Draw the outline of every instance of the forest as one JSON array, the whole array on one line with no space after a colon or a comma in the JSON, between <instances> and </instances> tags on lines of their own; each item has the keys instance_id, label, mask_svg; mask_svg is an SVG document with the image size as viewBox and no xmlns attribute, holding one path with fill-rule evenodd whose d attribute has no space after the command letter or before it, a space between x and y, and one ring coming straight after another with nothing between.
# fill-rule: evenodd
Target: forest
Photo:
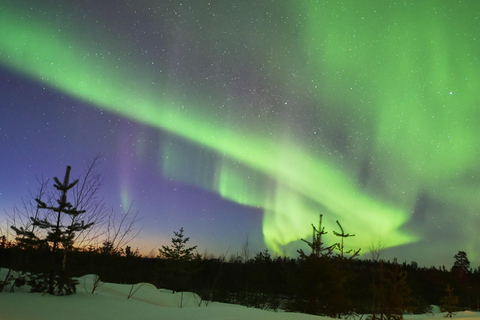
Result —
<instances>
[{"instance_id":1,"label":"forest","mask_svg":"<svg viewBox=\"0 0 480 320\"><path fill-rule=\"evenodd\" d=\"M76 294L77 277L92 273L96 280L92 293L105 282L132 284L144 282L179 292L196 292L205 303L213 301L223 302L276 311L283 310L338 318L368 314L370 319L401 319L405 313L431 314L433 305L437 306L450 317L458 310L480 310L480 269L472 270L466 252L452 253L453 267L421 267L414 263L382 260L382 245L370 248L370 256L359 257L360 250L346 250L346 244L354 234L346 233L338 220L338 230L324 230L321 214L317 225L312 224L312 237L304 240L304 247L298 249L299 258L273 257L268 250L252 253L245 242L242 254L230 258L199 254L182 227L175 232L170 245L158 248L155 256L143 256L127 244L134 219L129 223L122 220L116 224L110 221L108 236L98 245L85 245L86 237L80 238L100 220L88 218L87 210L100 206L89 206L77 195L93 195L98 189L98 175L94 175L95 161L87 168L84 180L70 180L71 167L67 167L63 180L53 178L57 196L45 201L37 197L31 213L24 216L23 225L18 222L9 228L15 232L14 240L0 233L0 267L10 270L0 281L0 292L14 292L17 287L28 284L32 291L58 295ZM331 231L339 241L327 247L321 237ZM67 200L69 192L75 194L73 204Z\"/></svg>"}]
</instances>

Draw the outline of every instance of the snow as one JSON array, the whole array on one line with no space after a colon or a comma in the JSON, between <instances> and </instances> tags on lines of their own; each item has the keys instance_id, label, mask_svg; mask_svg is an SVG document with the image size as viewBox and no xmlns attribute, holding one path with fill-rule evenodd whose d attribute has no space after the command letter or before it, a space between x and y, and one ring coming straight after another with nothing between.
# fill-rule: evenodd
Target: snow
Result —
<instances>
[{"instance_id":1,"label":"snow","mask_svg":"<svg viewBox=\"0 0 480 320\"><path fill-rule=\"evenodd\" d=\"M94 294L91 293L96 276L92 275L87 275L79 279L77 294L69 296L58 296L44 295L37 293L29 293L27 288L16 289L14 293L0 293L0 320L40 320L63 319L75 320L94 319L110 320L129 319L141 320L156 319L181 320L185 319L206 320L238 320L318 320L331 318L295 313L266 311L237 305L213 302L202 302L199 296L191 292L175 293L169 290L155 288L152 284L142 283L134 285L103 283L97 287ZM441 312L434 315L406 315L405 318L422 320L433 319L445 319ZM480 319L480 313L467 311L455 314L454 319ZM131 297L126 299L132 293Z\"/></svg>"}]
</instances>

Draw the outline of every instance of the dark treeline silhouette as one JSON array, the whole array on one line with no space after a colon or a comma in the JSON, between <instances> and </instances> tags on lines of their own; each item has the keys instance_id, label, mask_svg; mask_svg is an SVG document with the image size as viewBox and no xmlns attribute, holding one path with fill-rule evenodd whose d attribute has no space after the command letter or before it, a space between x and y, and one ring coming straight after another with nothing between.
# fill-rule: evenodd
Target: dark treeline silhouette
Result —
<instances>
[{"instance_id":1,"label":"dark treeline silhouette","mask_svg":"<svg viewBox=\"0 0 480 320\"><path fill-rule=\"evenodd\" d=\"M373 314L372 319L398 319L404 312L427 313L431 305L441 305L446 313L461 310L479 310L480 292L480 269L471 270L465 252L460 251L454 258L454 266L449 270L444 267L419 267L415 262L401 263L394 261L377 261L347 258L332 254L317 255L318 251L295 259L284 257L274 257L266 250L245 261L241 257L227 261L223 258L203 257L198 254L193 254L179 264L160 255L155 258L142 257L129 247L115 252L106 249L107 244L97 249L69 251L68 266L69 274L76 276L95 273L103 282L128 283L150 282L159 288L166 288L178 291L194 291L205 300L225 302L272 310L278 309L337 317L349 314ZM14 243L3 241L0 246L0 267L25 272L40 273L50 268L50 252L41 248L34 250L26 249ZM14 281L0 278L0 287L5 291L14 290ZM61 266L63 254L58 254L57 263Z\"/></svg>"}]
</instances>

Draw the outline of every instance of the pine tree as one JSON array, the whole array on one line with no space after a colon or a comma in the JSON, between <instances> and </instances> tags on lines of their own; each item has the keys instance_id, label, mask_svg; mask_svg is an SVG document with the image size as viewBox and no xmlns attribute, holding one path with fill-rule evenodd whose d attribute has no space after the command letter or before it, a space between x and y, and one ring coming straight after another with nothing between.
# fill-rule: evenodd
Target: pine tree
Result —
<instances>
[{"instance_id":1,"label":"pine tree","mask_svg":"<svg viewBox=\"0 0 480 320\"><path fill-rule=\"evenodd\" d=\"M188 237L184 238L183 234L184 230L182 226L179 231L174 233L176 237L172 239L172 243L170 247L166 246L162 246L162 249L159 249L160 256L158 257L166 259L175 260L189 261L193 259L193 252L198 246L194 246L189 248L186 247L187 242L191 239Z\"/></svg>"},{"instance_id":2,"label":"pine tree","mask_svg":"<svg viewBox=\"0 0 480 320\"><path fill-rule=\"evenodd\" d=\"M172 240L172 244L169 246L164 246L160 249L158 258L164 259L163 263L165 275L163 275L167 282L165 285L170 286L175 291L181 291L185 290L189 279L195 271L191 261L194 259L193 251L198 247L196 245L192 247L187 247L187 243L190 239L189 237L185 237L183 233L185 229L181 228L178 232L174 232L175 236Z\"/></svg>"},{"instance_id":3,"label":"pine tree","mask_svg":"<svg viewBox=\"0 0 480 320\"><path fill-rule=\"evenodd\" d=\"M407 311L412 311L411 302L413 298L411 290L406 281L406 276L395 259L393 266L390 268L386 268L382 260L380 263L379 281L371 287L375 297L375 302L374 309L372 313L372 319L389 320L394 320L403 319L403 313Z\"/></svg>"},{"instance_id":4,"label":"pine tree","mask_svg":"<svg viewBox=\"0 0 480 320\"><path fill-rule=\"evenodd\" d=\"M387 303L387 294L388 294L386 285L385 274L386 272L383 260L380 260L378 271L378 278L376 273L376 271L372 280L371 287L372 297L373 303L371 313L371 320L381 320L385 319L384 313Z\"/></svg>"},{"instance_id":5,"label":"pine tree","mask_svg":"<svg viewBox=\"0 0 480 320\"><path fill-rule=\"evenodd\" d=\"M344 232L343 228L337 219L336 223L339 227L341 231L340 233L335 231L333 231L334 235L340 237L341 241L332 247L340 252L340 258L342 262L346 254L350 255L349 260L353 259L354 257L358 256L361 249L356 250L356 251L352 249L348 250L345 250L344 241L346 238L356 236L353 234L349 234Z\"/></svg>"},{"instance_id":6,"label":"pine tree","mask_svg":"<svg viewBox=\"0 0 480 320\"><path fill-rule=\"evenodd\" d=\"M460 251L454 256L455 260L453 268L452 266L452 271L454 271L458 274L460 282L461 281L465 280L466 275L470 273L471 271L470 265L470 261L468 260L466 252L462 251Z\"/></svg>"},{"instance_id":7,"label":"pine tree","mask_svg":"<svg viewBox=\"0 0 480 320\"><path fill-rule=\"evenodd\" d=\"M312 232L312 242L302 239L300 240L304 241L310 247L312 251L310 255L308 255L301 249L297 251L303 260L309 256L313 256L318 258L322 256L326 256L330 255L334 247L334 245L328 247L324 247L322 240L322 236L326 234L325 229L322 224L323 215L319 215L319 225L317 229L312 223L313 234Z\"/></svg>"},{"instance_id":8,"label":"pine tree","mask_svg":"<svg viewBox=\"0 0 480 320\"><path fill-rule=\"evenodd\" d=\"M331 258L331 255L335 245L329 246L324 245L322 237L327 233L322 225L323 215L319 215L319 221L318 228L312 224L312 241L303 240L311 249L311 253L307 254L301 249L297 251L300 255L299 264L299 272L295 281L298 291L295 296L296 296L295 302L291 305L290 310L304 312L312 314L321 315L332 314L331 310L333 296L332 292L335 286L336 277L335 275L336 271Z\"/></svg>"},{"instance_id":9,"label":"pine tree","mask_svg":"<svg viewBox=\"0 0 480 320\"><path fill-rule=\"evenodd\" d=\"M455 311L457 311L458 306L459 302L459 297L454 295L453 294L454 289L449 286L451 285L447 284L447 286L444 290L448 293L447 294L441 298L440 303L441 303L440 308L441 312L446 312L445 317L453 318L452 317Z\"/></svg>"},{"instance_id":10,"label":"pine tree","mask_svg":"<svg viewBox=\"0 0 480 320\"><path fill-rule=\"evenodd\" d=\"M331 315L340 318L342 314L348 312L350 309L352 302L350 298L350 292L348 285L352 278L354 273L349 270L349 262L358 255L361 249L355 250L351 249L346 251L344 243L345 239L356 235L345 233L343 228L337 219L336 222L342 232L333 231L335 236L340 237L340 242L333 245L333 248L339 252L338 256L334 261L336 267L335 272L335 276L336 280L331 288L333 296L331 310ZM347 254L349 258L346 258Z\"/></svg>"},{"instance_id":11,"label":"pine tree","mask_svg":"<svg viewBox=\"0 0 480 320\"><path fill-rule=\"evenodd\" d=\"M56 176L54 187L61 193L56 206L48 205L40 199L36 197L37 208L41 210L47 210L51 213L41 218L36 215L30 218L32 225L32 229L11 227L17 234L17 239L23 246L27 246L31 248L39 248L47 246L50 253L51 259L48 274L44 273L31 275L29 283L34 291L46 292L52 294L59 294L59 295L75 293L76 282L66 274L66 262L67 252L73 248L75 233L82 231L91 227L94 223L89 223L79 222L79 216L85 212L84 210L79 210L70 203L67 199L67 193L77 184L78 180L70 181L70 175L71 167L67 165L65 176L62 183ZM60 269L58 267L58 252L63 249L63 256ZM47 231L45 236L39 236L42 230ZM64 224L66 220L69 224Z\"/></svg>"},{"instance_id":12,"label":"pine tree","mask_svg":"<svg viewBox=\"0 0 480 320\"><path fill-rule=\"evenodd\" d=\"M455 260L454 264L451 270L451 272L454 277L456 281L456 292L458 296L460 306L470 309L475 303L472 298L472 274L470 266L470 262L465 251L458 251L458 253L454 256Z\"/></svg>"}]
</instances>

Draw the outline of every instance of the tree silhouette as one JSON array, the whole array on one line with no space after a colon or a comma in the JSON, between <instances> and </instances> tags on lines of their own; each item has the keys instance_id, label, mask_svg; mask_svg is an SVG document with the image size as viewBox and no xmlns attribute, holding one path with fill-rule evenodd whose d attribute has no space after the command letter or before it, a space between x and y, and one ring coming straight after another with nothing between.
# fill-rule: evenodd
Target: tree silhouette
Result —
<instances>
[{"instance_id":1,"label":"tree silhouette","mask_svg":"<svg viewBox=\"0 0 480 320\"><path fill-rule=\"evenodd\" d=\"M456 288L460 303L461 306L466 307L470 309L472 305L476 301L472 301L472 297L471 293L472 287L472 275L470 265L470 261L468 260L466 252L462 251L458 251L458 253L454 256L455 260L454 264L451 270L452 274L456 281Z\"/></svg>"},{"instance_id":2,"label":"tree silhouette","mask_svg":"<svg viewBox=\"0 0 480 320\"><path fill-rule=\"evenodd\" d=\"M465 275L466 273L470 273L471 269L470 268L470 261L468 260L466 252L462 251L460 251L454 256L455 260L454 265L452 269L456 270L460 273L460 277L462 280L462 275Z\"/></svg>"},{"instance_id":3,"label":"tree silhouette","mask_svg":"<svg viewBox=\"0 0 480 320\"><path fill-rule=\"evenodd\" d=\"M183 234L184 230L183 227L177 232L174 231L175 236L172 240L172 243L170 247L166 246L162 246L159 250L160 255L158 256L161 258L173 260L189 261L193 259L193 252L197 247L196 245L192 247L188 248L186 246L187 242L191 239L188 237L185 238Z\"/></svg>"},{"instance_id":4,"label":"tree silhouette","mask_svg":"<svg viewBox=\"0 0 480 320\"><path fill-rule=\"evenodd\" d=\"M30 218L33 227L33 231L20 227L11 226L17 235L17 238L22 239L24 245L40 247L48 246L51 255L50 270L48 276L40 274L34 275L30 279L33 291L41 291L59 295L75 293L75 288L76 282L71 278L66 275L66 253L73 248L75 233L90 228L94 223L85 223L77 218L86 211L84 210L79 210L70 203L67 199L67 193L78 183L78 179L70 183L70 175L71 167L67 165L65 176L62 183L56 176L54 186L60 193L56 206L48 205L39 198L36 199L38 209L48 210L50 213L41 218L36 215ZM60 269L57 267L58 255L59 250L63 250L63 257ZM38 236L35 229L46 230L46 236Z\"/></svg>"},{"instance_id":5,"label":"tree silhouette","mask_svg":"<svg viewBox=\"0 0 480 320\"><path fill-rule=\"evenodd\" d=\"M402 270L396 259L395 259L392 268L387 268L382 260L380 263L379 278L378 282L372 285L372 290L375 297L374 302L374 307L371 318L374 320L394 320L403 319L403 313L406 311L413 311L411 305L412 299L412 292L406 280L406 275Z\"/></svg>"},{"instance_id":6,"label":"tree silhouette","mask_svg":"<svg viewBox=\"0 0 480 320\"><path fill-rule=\"evenodd\" d=\"M172 240L172 244L169 246L164 246L160 249L158 258L163 259L163 270L166 274L163 275L165 284L175 291L185 291L189 279L195 271L192 261L194 257L193 252L197 247L196 245L192 247L187 247L187 243L190 239L189 237L185 237L183 233L185 229L181 228L178 232L174 232L175 236Z\"/></svg>"},{"instance_id":7,"label":"tree silhouette","mask_svg":"<svg viewBox=\"0 0 480 320\"><path fill-rule=\"evenodd\" d=\"M448 283L445 289L445 290L447 294L441 298L440 302L441 304L440 306L441 312L446 312L445 317L447 317L452 318L455 311L457 311L458 306L459 302L459 297L454 295L453 294L454 288L451 288L449 284Z\"/></svg>"},{"instance_id":8,"label":"tree silhouette","mask_svg":"<svg viewBox=\"0 0 480 320\"><path fill-rule=\"evenodd\" d=\"M319 225L317 229L312 223L313 234L312 232L312 242L302 239L301 240L305 242L312 250L310 255L318 258L321 256L328 256L332 251L335 245L330 246L325 248L322 240L322 236L326 234L325 229L322 224L323 215L319 215ZM301 249L297 251L300 255L300 257L304 259L309 256Z\"/></svg>"},{"instance_id":9,"label":"tree silhouette","mask_svg":"<svg viewBox=\"0 0 480 320\"><path fill-rule=\"evenodd\" d=\"M345 250L344 241L346 238L356 236L353 234L349 234L344 232L343 228L339 222L338 219L336 222L339 227L341 231L340 233L335 231L333 231L334 235L340 237L341 241L340 242L335 244L333 248L338 250L340 253L340 259L343 260L345 254L351 254L349 258L350 259L352 259L358 255L361 250L362 249L359 249L355 251L353 249L347 250Z\"/></svg>"},{"instance_id":10,"label":"tree silhouette","mask_svg":"<svg viewBox=\"0 0 480 320\"><path fill-rule=\"evenodd\" d=\"M353 234L345 233L343 228L337 219L336 222L341 232L332 231L334 235L340 238L340 242L337 243L332 247L340 253L334 260L336 268L334 270L334 275L336 280L333 284L331 289L332 295L332 302L331 315L341 318L342 314L348 311L352 303L350 296L351 294L349 284L353 276L354 272L348 268L348 262L358 255L361 249L355 250L352 249L346 250L344 242L347 238L356 236ZM346 255L350 255L347 260Z\"/></svg>"}]
</instances>

